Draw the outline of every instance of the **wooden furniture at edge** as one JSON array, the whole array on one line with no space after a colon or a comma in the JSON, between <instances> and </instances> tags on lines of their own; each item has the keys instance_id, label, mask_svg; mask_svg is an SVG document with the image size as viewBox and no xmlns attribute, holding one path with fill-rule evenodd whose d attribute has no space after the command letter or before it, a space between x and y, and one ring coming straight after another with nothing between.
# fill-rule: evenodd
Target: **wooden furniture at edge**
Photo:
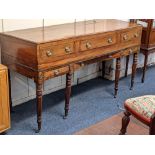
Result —
<instances>
[{"instance_id":1,"label":"wooden furniture at edge","mask_svg":"<svg viewBox=\"0 0 155 155\"><path fill-rule=\"evenodd\" d=\"M143 55L144 55L144 59L143 72L141 82L144 83L146 71L148 59L148 57L150 53L154 53L155 51L155 27L153 27L153 25L154 19L132 19L131 22L133 22L137 23L138 21L142 22L147 26L143 26L142 33L141 44L141 48L140 50ZM129 60L129 56L127 56L126 59L127 64L126 65L126 75L127 77L128 64Z\"/></svg>"},{"instance_id":2,"label":"wooden furniture at edge","mask_svg":"<svg viewBox=\"0 0 155 155\"><path fill-rule=\"evenodd\" d=\"M149 128L149 134L151 135L155 135L155 95L147 95L143 96L127 99L124 104L125 109L124 116L122 119L122 126L119 134L121 135L125 135L126 131L127 133L127 128L129 124L130 120L130 116L132 116L134 117L142 123L148 126Z\"/></svg>"},{"instance_id":3,"label":"wooden furniture at edge","mask_svg":"<svg viewBox=\"0 0 155 155\"><path fill-rule=\"evenodd\" d=\"M2 52L2 62L7 65L10 70L13 70L29 78L33 79L36 84L37 112L38 133L41 128L41 124L42 102L42 97L43 85L44 81L54 77L66 74L65 111L65 118L67 117L69 108L69 103L71 91L71 80L73 72L87 64L100 61L103 61L116 58L116 66L115 89L115 96L117 95L118 85L120 70L120 59L121 57L134 54L133 63L131 85L131 89L133 86L137 63L137 53L139 52L141 37L142 26L132 23L116 20L94 20L92 21L71 23L41 28L33 28L24 30L20 30L9 32L1 33L0 37ZM103 68L103 74L104 72L104 66Z\"/></svg>"},{"instance_id":4,"label":"wooden furniture at edge","mask_svg":"<svg viewBox=\"0 0 155 155\"><path fill-rule=\"evenodd\" d=\"M8 71L7 67L0 64L0 133L2 133L9 129L10 127L10 109L9 96L9 92L8 88L9 90L8 77Z\"/></svg>"}]
</instances>

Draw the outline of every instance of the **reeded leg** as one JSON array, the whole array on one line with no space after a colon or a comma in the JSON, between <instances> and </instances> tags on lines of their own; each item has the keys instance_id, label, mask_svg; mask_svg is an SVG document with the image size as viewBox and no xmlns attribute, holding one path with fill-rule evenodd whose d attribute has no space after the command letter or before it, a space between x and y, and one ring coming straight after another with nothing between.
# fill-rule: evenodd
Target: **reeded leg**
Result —
<instances>
[{"instance_id":1,"label":"reeded leg","mask_svg":"<svg viewBox=\"0 0 155 155\"><path fill-rule=\"evenodd\" d=\"M67 72L66 79L66 84L65 97L65 114L63 118L66 119L68 115L69 109L70 98L71 92L71 85L72 73L71 70L68 74Z\"/></svg>"},{"instance_id":2,"label":"reeded leg","mask_svg":"<svg viewBox=\"0 0 155 155\"><path fill-rule=\"evenodd\" d=\"M133 88L135 75L136 75L137 66L138 60L138 54L136 53L134 53L133 58L132 72L131 81L131 85L130 90L134 89Z\"/></svg>"},{"instance_id":3,"label":"reeded leg","mask_svg":"<svg viewBox=\"0 0 155 155\"><path fill-rule=\"evenodd\" d=\"M146 70L147 66L148 58L148 52L145 52L145 56L143 69L143 73L141 82L144 83Z\"/></svg>"},{"instance_id":4,"label":"reeded leg","mask_svg":"<svg viewBox=\"0 0 155 155\"><path fill-rule=\"evenodd\" d=\"M122 118L122 127L120 131L119 135L125 135L126 131L127 131L127 127L130 121L130 116L131 114L127 111L125 112L124 113L125 116Z\"/></svg>"},{"instance_id":5,"label":"reeded leg","mask_svg":"<svg viewBox=\"0 0 155 155\"><path fill-rule=\"evenodd\" d=\"M102 64L102 78L104 78L105 74L105 61L103 61Z\"/></svg>"},{"instance_id":6,"label":"reeded leg","mask_svg":"<svg viewBox=\"0 0 155 155\"><path fill-rule=\"evenodd\" d=\"M126 67L125 72L125 76L126 78L128 74L128 70L129 60L129 56L130 55L126 56Z\"/></svg>"},{"instance_id":7,"label":"reeded leg","mask_svg":"<svg viewBox=\"0 0 155 155\"><path fill-rule=\"evenodd\" d=\"M37 116L38 130L35 132L37 133L41 130L42 116L42 98L43 86L43 82L40 80L39 79L36 83L36 91L37 105Z\"/></svg>"},{"instance_id":8,"label":"reeded leg","mask_svg":"<svg viewBox=\"0 0 155 155\"><path fill-rule=\"evenodd\" d=\"M116 65L115 78L115 89L114 98L116 98L118 91L118 86L120 75L120 70L121 66L119 65L121 65L120 60L120 58L117 58L116 61Z\"/></svg>"}]
</instances>

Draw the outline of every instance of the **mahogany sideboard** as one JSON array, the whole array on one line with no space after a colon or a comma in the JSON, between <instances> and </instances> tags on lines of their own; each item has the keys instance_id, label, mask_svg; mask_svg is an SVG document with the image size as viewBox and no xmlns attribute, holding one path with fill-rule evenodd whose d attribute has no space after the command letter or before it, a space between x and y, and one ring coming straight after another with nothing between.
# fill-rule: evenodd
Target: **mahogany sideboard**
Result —
<instances>
[{"instance_id":1,"label":"mahogany sideboard","mask_svg":"<svg viewBox=\"0 0 155 155\"><path fill-rule=\"evenodd\" d=\"M2 60L3 64L7 65L9 69L13 70L29 78L32 78L36 84L37 112L38 132L41 128L41 124L42 102L42 93L43 85L44 81L54 77L66 74L65 108L65 114L64 118L66 118L68 114L69 108L69 103L71 91L71 78L74 71L82 67L87 64L100 61L101 62L107 60L116 58L115 90L115 97L116 97L118 88L118 84L120 72L120 59L121 57L133 54L133 62L131 84L132 89L134 82L134 77L136 72L137 60L137 55L139 51L141 38L142 26L138 25L135 23L131 23L118 20L114 20L92 20L85 22L78 22L52 26L48 26L43 28L33 28L2 33L1 32L0 37L2 56Z\"/></svg>"}]
</instances>

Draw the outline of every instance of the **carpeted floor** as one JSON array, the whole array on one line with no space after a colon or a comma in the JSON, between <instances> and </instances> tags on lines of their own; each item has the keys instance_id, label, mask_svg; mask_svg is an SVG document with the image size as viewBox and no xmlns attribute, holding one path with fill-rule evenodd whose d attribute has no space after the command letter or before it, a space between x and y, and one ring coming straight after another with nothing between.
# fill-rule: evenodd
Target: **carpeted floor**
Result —
<instances>
[{"instance_id":1,"label":"carpeted floor","mask_svg":"<svg viewBox=\"0 0 155 155\"><path fill-rule=\"evenodd\" d=\"M64 89L51 94L44 96L43 101L44 102L43 107L43 111L42 120L43 120L41 132L38 134L69 134L73 134L84 128L86 128L94 124L110 117L121 112L121 110L117 106L118 103L121 107L125 99L132 97L149 94L155 94L155 67L150 67L147 71L146 81L143 85L141 82L141 75L143 71L139 70L135 79L135 87L131 92L129 89L131 76L129 76L120 80L118 97L114 100L113 95L114 82L97 78L73 87L72 94L70 109L70 113L69 114L68 119L64 120L62 118L64 111ZM35 134L34 130L37 126L36 119L36 107L35 100L25 103L14 108L15 112L11 114L12 124L12 128L6 133L9 134L16 135L23 134L27 135L28 134Z\"/></svg>"}]
</instances>

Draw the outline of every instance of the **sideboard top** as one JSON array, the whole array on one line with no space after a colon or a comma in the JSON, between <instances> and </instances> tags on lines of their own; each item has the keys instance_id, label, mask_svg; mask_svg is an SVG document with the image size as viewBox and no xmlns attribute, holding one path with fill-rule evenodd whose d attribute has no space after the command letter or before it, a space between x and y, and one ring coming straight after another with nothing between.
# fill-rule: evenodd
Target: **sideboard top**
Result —
<instances>
[{"instance_id":1,"label":"sideboard top","mask_svg":"<svg viewBox=\"0 0 155 155\"><path fill-rule=\"evenodd\" d=\"M12 31L1 33L1 34L14 37L28 41L35 43L42 43L51 41L65 39L80 36L98 33L113 31L130 28L136 27L137 25L138 24L123 21L119 20L111 19L100 19L96 20L92 20L79 22L73 23L62 24L58 25L48 26L43 28L43 27L32 28L20 30Z\"/></svg>"}]
</instances>

